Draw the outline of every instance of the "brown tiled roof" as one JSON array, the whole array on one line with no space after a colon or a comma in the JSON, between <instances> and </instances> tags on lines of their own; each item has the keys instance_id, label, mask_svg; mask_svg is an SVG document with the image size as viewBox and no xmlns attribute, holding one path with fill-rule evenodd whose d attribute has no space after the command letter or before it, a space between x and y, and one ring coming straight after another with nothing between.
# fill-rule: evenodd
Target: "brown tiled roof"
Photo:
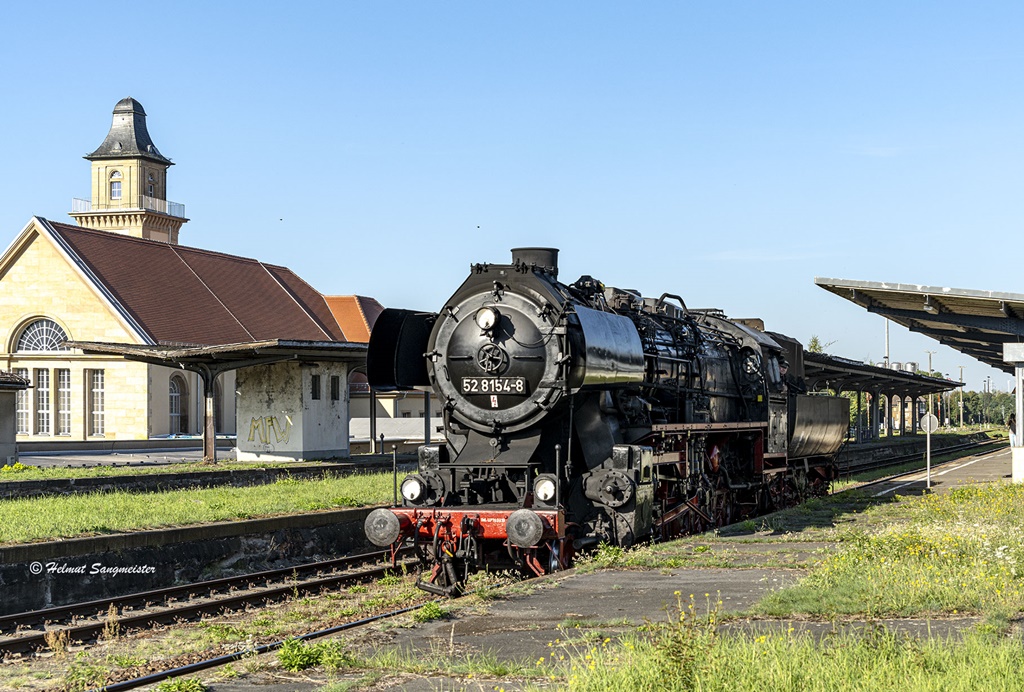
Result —
<instances>
[{"instance_id":1,"label":"brown tiled roof","mask_svg":"<svg viewBox=\"0 0 1024 692\"><path fill-rule=\"evenodd\" d=\"M370 332L377 318L384 309L382 305L375 299L363 296L325 296L328 305L335 319L350 341L355 342L368 343Z\"/></svg>"},{"instance_id":2,"label":"brown tiled roof","mask_svg":"<svg viewBox=\"0 0 1024 692\"><path fill-rule=\"evenodd\" d=\"M304 310L326 331L336 340L355 341L347 338L344 329L340 327L328 305L325 297L285 266L265 265L268 271Z\"/></svg>"},{"instance_id":3,"label":"brown tiled roof","mask_svg":"<svg viewBox=\"0 0 1024 692\"><path fill-rule=\"evenodd\" d=\"M272 339L286 339L320 341L345 341L345 334L333 318L324 298L287 268L263 264L257 260L46 221L59 239L155 343L174 344L218 345Z\"/></svg>"}]
</instances>

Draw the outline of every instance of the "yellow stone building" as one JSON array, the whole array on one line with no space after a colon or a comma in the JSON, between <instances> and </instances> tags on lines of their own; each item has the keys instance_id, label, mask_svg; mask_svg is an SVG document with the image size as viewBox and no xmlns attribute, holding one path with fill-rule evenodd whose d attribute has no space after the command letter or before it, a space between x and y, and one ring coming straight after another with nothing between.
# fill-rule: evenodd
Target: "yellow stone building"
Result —
<instances>
[{"instance_id":1,"label":"yellow stone building","mask_svg":"<svg viewBox=\"0 0 1024 692\"><path fill-rule=\"evenodd\" d=\"M202 433L204 396L199 376L191 372L104 355L87 355L63 345L65 341L152 346L216 346L282 339L313 341L346 341L345 335L325 298L288 269L247 258L179 245L179 230L186 221L183 205L167 201L167 173L172 162L158 151L148 133L145 112L139 102L127 97L116 105L110 130L100 147L84 158L91 160L91 200L74 200L72 214L78 227L33 216L0 257L0 367L30 379L33 388L17 394L16 422L18 443L68 443L76 447L109 448L124 440L129 447L156 437ZM214 385L216 432L235 433L235 372L225 372Z\"/></svg>"},{"instance_id":2,"label":"yellow stone building","mask_svg":"<svg viewBox=\"0 0 1024 692\"><path fill-rule=\"evenodd\" d=\"M0 257L0 359L2 367L29 379L33 387L17 395L16 423L19 442L64 442L144 440L157 436L198 434L201 430L201 388L195 374L107 357L85 355L62 346L63 341L75 339L145 344L151 338L132 316L129 300L118 299L56 230L63 226L34 216ZM184 218L184 206L166 201L168 167L174 164L157 150L148 133L145 112L139 102L127 97L115 106L111 129L100 147L86 158L92 162L92 199L73 201L72 217L83 227L175 244ZM219 398L218 431L234 432L233 396ZM219 388L232 392L233 382L223 382Z\"/></svg>"}]
</instances>

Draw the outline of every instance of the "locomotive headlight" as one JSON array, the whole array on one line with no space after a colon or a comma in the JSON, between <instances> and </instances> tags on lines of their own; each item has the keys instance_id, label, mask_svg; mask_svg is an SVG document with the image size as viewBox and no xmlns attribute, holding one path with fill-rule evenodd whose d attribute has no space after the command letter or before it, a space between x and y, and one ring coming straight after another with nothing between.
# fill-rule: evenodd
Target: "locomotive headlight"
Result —
<instances>
[{"instance_id":1,"label":"locomotive headlight","mask_svg":"<svg viewBox=\"0 0 1024 692\"><path fill-rule=\"evenodd\" d=\"M533 486L535 498L539 501L546 504L550 503L554 500L556 493L556 484L553 477L544 475L537 478Z\"/></svg>"},{"instance_id":2,"label":"locomotive headlight","mask_svg":"<svg viewBox=\"0 0 1024 692\"><path fill-rule=\"evenodd\" d=\"M483 330L488 330L493 329L499 320L500 316L497 310L492 307L483 307L478 310L475 315L475 323Z\"/></svg>"},{"instance_id":3,"label":"locomotive headlight","mask_svg":"<svg viewBox=\"0 0 1024 692\"><path fill-rule=\"evenodd\" d=\"M401 487L401 494L408 502L415 502L421 499L424 494L424 483L419 477L411 476L403 480Z\"/></svg>"}]
</instances>

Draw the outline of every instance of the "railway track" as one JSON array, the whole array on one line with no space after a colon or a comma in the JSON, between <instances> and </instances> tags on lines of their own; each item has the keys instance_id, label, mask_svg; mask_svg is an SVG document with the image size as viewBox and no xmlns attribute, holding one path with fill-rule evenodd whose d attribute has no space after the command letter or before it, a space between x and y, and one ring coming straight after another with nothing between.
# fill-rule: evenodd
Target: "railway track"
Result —
<instances>
[{"instance_id":1,"label":"railway track","mask_svg":"<svg viewBox=\"0 0 1024 692\"><path fill-rule=\"evenodd\" d=\"M915 452L885 459L844 466L840 470L840 474L846 476L861 472L886 468L915 460L923 460L924 452ZM933 457L973 449L989 448L1002 442L998 440L986 440L981 442L970 442L932 450Z\"/></svg>"},{"instance_id":2,"label":"railway track","mask_svg":"<svg viewBox=\"0 0 1024 692\"><path fill-rule=\"evenodd\" d=\"M870 487L883 485L910 476L922 473L925 469L924 463L920 467L885 476L880 478L855 484L836 492L836 494L856 490L863 490ZM971 456L978 457L998 451L998 449L986 449L975 455L963 456L939 462L933 462L931 467L933 472L937 469L963 461ZM960 451L973 447L982 448L990 447L992 443L981 443L972 445L957 445ZM945 448L942 452L954 451L954 448ZM916 459L921 455L913 455L912 458Z\"/></svg>"},{"instance_id":3,"label":"railway track","mask_svg":"<svg viewBox=\"0 0 1024 692\"><path fill-rule=\"evenodd\" d=\"M121 692L156 683L169 679L189 675L254 656L261 655L279 649L285 644L285 639L202 660L135 678L131 678L108 684L94 690L92 692ZM366 617L325 629L289 638L294 640L306 641L338 633L411 612L420 608L431 599L425 599L424 603L419 603L399 609Z\"/></svg>"},{"instance_id":4,"label":"railway track","mask_svg":"<svg viewBox=\"0 0 1024 692\"><path fill-rule=\"evenodd\" d=\"M238 609L254 604L260 605L299 594L317 593L326 589L372 581L384 576L391 570L389 551L381 551L292 567L201 582L11 615L0 616L0 654L28 653L49 647L48 639L60 638L65 642L89 641L114 628L122 632L176 622Z\"/></svg>"}]
</instances>

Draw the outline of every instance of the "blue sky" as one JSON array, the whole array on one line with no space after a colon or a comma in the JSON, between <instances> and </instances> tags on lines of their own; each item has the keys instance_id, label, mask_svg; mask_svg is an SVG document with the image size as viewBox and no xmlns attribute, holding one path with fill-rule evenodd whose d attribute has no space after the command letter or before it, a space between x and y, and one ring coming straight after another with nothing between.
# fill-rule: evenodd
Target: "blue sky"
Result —
<instances>
[{"instance_id":1,"label":"blue sky","mask_svg":"<svg viewBox=\"0 0 1024 692\"><path fill-rule=\"evenodd\" d=\"M1024 292L1011 260L1022 224L1021 196L1024 153L1024 4L1007 2L701 3L357 3L175 2L152 7L50 2L7 6L0 34L4 166L0 167L0 234L9 242L33 214L67 222L72 197L88 197L88 154L105 136L115 102L129 94L144 104L153 141L172 160L168 197L187 206L181 243L287 264L325 294L370 294L389 306L438 310L474 261L507 262L511 246L559 246L563 281L585 274L648 294L679 293L694 307L718 307L737 317L762 316L769 328L805 340L817 333L837 355L880 362L884 354L884 321L814 286L815 276ZM935 368L956 376L962 364L971 389L989 375L1004 390L1007 376L893 325L891 359L924 362L933 348Z\"/></svg>"}]
</instances>

